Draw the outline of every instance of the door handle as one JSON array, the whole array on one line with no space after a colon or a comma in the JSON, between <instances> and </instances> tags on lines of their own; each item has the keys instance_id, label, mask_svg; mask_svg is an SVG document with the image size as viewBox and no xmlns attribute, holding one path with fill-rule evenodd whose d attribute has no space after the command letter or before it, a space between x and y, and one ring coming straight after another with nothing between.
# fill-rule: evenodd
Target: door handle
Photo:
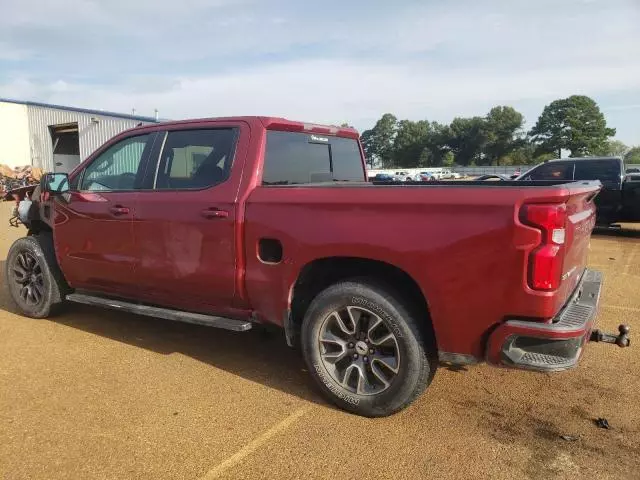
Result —
<instances>
[{"instance_id":1,"label":"door handle","mask_svg":"<svg viewBox=\"0 0 640 480\"><path fill-rule=\"evenodd\" d=\"M228 211L215 208L210 208L208 209L202 210L201 215L206 218L209 219L224 218L228 218L229 214L229 212Z\"/></svg>"},{"instance_id":2,"label":"door handle","mask_svg":"<svg viewBox=\"0 0 640 480\"><path fill-rule=\"evenodd\" d=\"M129 214L130 211L128 207L124 207L120 205L117 205L112 207L108 210L114 215L124 215Z\"/></svg>"}]
</instances>

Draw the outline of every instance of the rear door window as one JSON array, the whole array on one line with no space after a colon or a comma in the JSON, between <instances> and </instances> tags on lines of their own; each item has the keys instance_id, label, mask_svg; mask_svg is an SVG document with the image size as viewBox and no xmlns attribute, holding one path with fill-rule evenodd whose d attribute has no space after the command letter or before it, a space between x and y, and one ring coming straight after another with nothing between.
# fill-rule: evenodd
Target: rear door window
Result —
<instances>
[{"instance_id":1,"label":"rear door window","mask_svg":"<svg viewBox=\"0 0 640 480\"><path fill-rule=\"evenodd\" d=\"M191 189L204 189L224 182L229 176L235 145L236 131L232 128L218 128L214 129L182 130L169 131L161 153L155 185L155 189L170 189L174 190Z\"/></svg>"},{"instance_id":2,"label":"rear door window","mask_svg":"<svg viewBox=\"0 0 640 480\"><path fill-rule=\"evenodd\" d=\"M345 181L364 181L364 172L358 142L354 139L326 136L316 134L293 132L268 131L262 185L296 185L322 182Z\"/></svg>"},{"instance_id":3,"label":"rear door window","mask_svg":"<svg viewBox=\"0 0 640 480\"><path fill-rule=\"evenodd\" d=\"M573 180L574 162L551 162L542 165L532 170L525 178L525 180L562 180L569 181Z\"/></svg>"},{"instance_id":4,"label":"rear door window","mask_svg":"<svg viewBox=\"0 0 640 480\"><path fill-rule=\"evenodd\" d=\"M575 180L597 180L609 182L620 182L620 174L621 172L620 163L614 160L587 160L583 161L577 160L575 168Z\"/></svg>"}]
</instances>

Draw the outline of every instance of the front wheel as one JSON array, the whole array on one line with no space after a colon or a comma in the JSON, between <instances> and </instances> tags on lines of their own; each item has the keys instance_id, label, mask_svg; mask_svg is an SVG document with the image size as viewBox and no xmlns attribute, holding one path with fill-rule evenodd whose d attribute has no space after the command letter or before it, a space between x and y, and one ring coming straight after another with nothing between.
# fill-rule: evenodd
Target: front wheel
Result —
<instances>
[{"instance_id":1,"label":"front wheel","mask_svg":"<svg viewBox=\"0 0 640 480\"><path fill-rule=\"evenodd\" d=\"M313 300L303 320L302 333L303 352L310 371L325 396L341 408L356 414L371 417L387 416L404 408L414 401L429 384L435 372L437 364L429 347L431 343L423 336L409 308L386 288L365 280L343 282L327 288Z\"/></svg>"},{"instance_id":2,"label":"front wheel","mask_svg":"<svg viewBox=\"0 0 640 480\"><path fill-rule=\"evenodd\" d=\"M15 241L9 250L5 266L5 281L14 302L24 315L34 318L44 318L50 316L63 303L63 295L68 290L68 286L64 280L56 262L52 238L50 234L43 234L24 237Z\"/></svg>"}]
</instances>

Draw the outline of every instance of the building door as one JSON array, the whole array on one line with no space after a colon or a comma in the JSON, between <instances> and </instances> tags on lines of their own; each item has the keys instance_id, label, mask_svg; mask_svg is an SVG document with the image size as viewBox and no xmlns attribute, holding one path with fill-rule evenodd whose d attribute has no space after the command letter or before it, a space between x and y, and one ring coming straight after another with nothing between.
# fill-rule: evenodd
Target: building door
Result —
<instances>
[{"instance_id":1,"label":"building door","mask_svg":"<svg viewBox=\"0 0 640 480\"><path fill-rule=\"evenodd\" d=\"M49 127L52 139L53 165L54 172L68 173L74 169L80 162L80 154L79 141L78 124L74 122L69 124L54 125Z\"/></svg>"}]
</instances>

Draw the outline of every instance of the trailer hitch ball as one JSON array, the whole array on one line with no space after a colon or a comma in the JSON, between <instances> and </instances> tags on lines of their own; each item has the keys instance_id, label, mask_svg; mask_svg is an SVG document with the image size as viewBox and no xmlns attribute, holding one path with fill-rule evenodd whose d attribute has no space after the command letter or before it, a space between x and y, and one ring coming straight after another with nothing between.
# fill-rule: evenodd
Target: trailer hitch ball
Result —
<instances>
[{"instance_id":1,"label":"trailer hitch ball","mask_svg":"<svg viewBox=\"0 0 640 480\"><path fill-rule=\"evenodd\" d=\"M620 347L626 347L630 346L630 336L629 338L630 326L623 324L618 326L619 334L616 340L616 344Z\"/></svg>"},{"instance_id":2,"label":"trailer hitch ball","mask_svg":"<svg viewBox=\"0 0 640 480\"><path fill-rule=\"evenodd\" d=\"M619 335L605 333L597 329L591 332L590 341L599 342L603 342L608 343L615 344L622 348L630 346L630 336L629 338L630 326L622 324L618 326Z\"/></svg>"}]
</instances>

